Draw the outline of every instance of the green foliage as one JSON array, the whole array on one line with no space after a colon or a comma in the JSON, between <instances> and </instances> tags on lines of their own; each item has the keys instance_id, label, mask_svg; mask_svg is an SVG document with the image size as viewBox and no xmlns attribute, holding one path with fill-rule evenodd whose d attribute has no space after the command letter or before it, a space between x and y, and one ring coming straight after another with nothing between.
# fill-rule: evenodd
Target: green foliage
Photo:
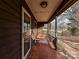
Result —
<instances>
[{"instance_id":1,"label":"green foliage","mask_svg":"<svg viewBox=\"0 0 79 59\"><path fill-rule=\"evenodd\" d=\"M74 33L78 30L77 29L76 27L72 27L71 30L72 35Z\"/></svg>"},{"instance_id":2,"label":"green foliage","mask_svg":"<svg viewBox=\"0 0 79 59\"><path fill-rule=\"evenodd\" d=\"M76 27L72 27L70 30L72 35L77 35L75 36L79 35L79 29Z\"/></svg>"}]
</instances>

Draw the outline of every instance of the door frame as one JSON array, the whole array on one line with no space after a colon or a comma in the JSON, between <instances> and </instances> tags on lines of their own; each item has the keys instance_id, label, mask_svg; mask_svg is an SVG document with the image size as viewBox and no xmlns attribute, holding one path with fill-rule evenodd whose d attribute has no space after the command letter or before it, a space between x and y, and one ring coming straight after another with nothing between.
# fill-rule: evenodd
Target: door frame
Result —
<instances>
[{"instance_id":1,"label":"door frame","mask_svg":"<svg viewBox=\"0 0 79 59\"><path fill-rule=\"evenodd\" d=\"M22 59L26 59L26 58L29 53L31 49L31 36L30 39L30 47L28 51L25 55L24 57L24 39L23 35L24 31L24 14L25 14L29 17L30 21L30 26L31 24L31 15L27 12L23 6L22 7ZM30 36L31 34L31 25L30 27Z\"/></svg>"}]
</instances>

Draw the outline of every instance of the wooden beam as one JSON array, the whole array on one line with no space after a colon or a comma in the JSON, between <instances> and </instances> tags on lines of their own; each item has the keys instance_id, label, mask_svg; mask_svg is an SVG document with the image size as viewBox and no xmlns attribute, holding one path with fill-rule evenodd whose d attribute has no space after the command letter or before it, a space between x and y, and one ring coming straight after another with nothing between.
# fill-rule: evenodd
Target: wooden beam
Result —
<instances>
[{"instance_id":1,"label":"wooden beam","mask_svg":"<svg viewBox=\"0 0 79 59\"><path fill-rule=\"evenodd\" d=\"M49 22L50 22L57 16L58 16L66 10L77 1L79 0L64 0L57 10L55 12L50 18L48 21Z\"/></svg>"},{"instance_id":2,"label":"wooden beam","mask_svg":"<svg viewBox=\"0 0 79 59\"><path fill-rule=\"evenodd\" d=\"M26 0L23 0L23 6L26 10L31 16L31 20L36 21L36 20L33 14L25 1Z\"/></svg>"}]
</instances>

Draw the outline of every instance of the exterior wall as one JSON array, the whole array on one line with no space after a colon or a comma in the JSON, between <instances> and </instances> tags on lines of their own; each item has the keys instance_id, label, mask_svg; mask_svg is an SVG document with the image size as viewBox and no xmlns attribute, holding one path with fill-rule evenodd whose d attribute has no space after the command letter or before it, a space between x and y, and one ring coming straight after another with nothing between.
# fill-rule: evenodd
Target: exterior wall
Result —
<instances>
[{"instance_id":1,"label":"exterior wall","mask_svg":"<svg viewBox=\"0 0 79 59\"><path fill-rule=\"evenodd\" d=\"M0 0L0 59L20 59L20 52L21 54L20 49L21 51L20 46L20 37L21 29L20 31L21 26L20 23L21 25L20 14L21 16L20 11L21 13L20 8L20 1L18 0Z\"/></svg>"}]
</instances>

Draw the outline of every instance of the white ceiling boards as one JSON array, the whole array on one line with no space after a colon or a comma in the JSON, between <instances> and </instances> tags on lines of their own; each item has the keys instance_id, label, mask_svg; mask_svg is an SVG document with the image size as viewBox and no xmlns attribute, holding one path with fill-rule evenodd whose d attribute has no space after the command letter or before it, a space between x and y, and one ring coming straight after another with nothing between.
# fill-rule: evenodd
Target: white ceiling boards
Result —
<instances>
[{"instance_id":1,"label":"white ceiling boards","mask_svg":"<svg viewBox=\"0 0 79 59\"><path fill-rule=\"evenodd\" d=\"M47 22L51 16L52 15L53 15L56 10L62 2L64 0L26 0L27 5L28 5L32 12L34 16L38 22ZM40 3L43 1L46 1L47 3L47 7L45 8L41 7Z\"/></svg>"}]
</instances>

